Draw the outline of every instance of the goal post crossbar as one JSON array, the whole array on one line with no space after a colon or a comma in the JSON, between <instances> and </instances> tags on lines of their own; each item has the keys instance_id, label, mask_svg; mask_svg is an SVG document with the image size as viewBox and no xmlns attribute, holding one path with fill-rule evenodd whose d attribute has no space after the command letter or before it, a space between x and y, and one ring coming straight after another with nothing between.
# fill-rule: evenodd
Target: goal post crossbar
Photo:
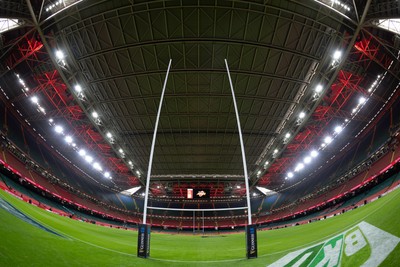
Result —
<instances>
[{"instance_id":1,"label":"goal post crossbar","mask_svg":"<svg viewBox=\"0 0 400 267\"><path fill-rule=\"evenodd\" d=\"M147 208L149 209L162 210L179 211L222 211L239 210L246 209L249 207L242 207L226 208L208 209L198 209L180 208L170 208L156 207L152 207L148 206Z\"/></svg>"}]
</instances>

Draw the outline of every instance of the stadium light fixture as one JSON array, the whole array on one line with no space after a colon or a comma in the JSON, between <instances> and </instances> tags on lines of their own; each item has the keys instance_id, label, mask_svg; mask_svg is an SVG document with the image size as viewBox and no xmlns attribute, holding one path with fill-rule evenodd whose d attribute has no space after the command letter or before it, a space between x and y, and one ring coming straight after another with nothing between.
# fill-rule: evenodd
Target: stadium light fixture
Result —
<instances>
[{"instance_id":1,"label":"stadium light fixture","mask_svg":"<svg viewBox=\"0 0 400 267\"><path fill-rule=\"evenodd\" d=\"M101 166L98 162L94 162L93 165L93 167L95 170L102 171L102 167Z\"/></svg>"},{"instance_id":2,"label":"stadium light fixture","mask_svg":"<svg viewBox=\"0 0 400 267\"><path fill-rule=\"evenodd\" d=\"M331 136L327 136L324 138L324 142L327 144L330 144L333 140Z\"/></svg>"},{"instance_id":3,"label":"stadium light fixture","mask_svg":"<svg viewBox=\"0 0 400 267\"><path fill-rule=\"evenodd\" d=\"M332 58L333 58L334 61L338 61L341 57L342 56L342 52L340 50L336 50L333 54Z\"/></svg>"},{"instance_id":4,"label":"stadium light fixture","mask_svg":"<svg viewBox=\"0 0 400 267\"><path fill-rule=\"evenodd\" d=\"M290 138L291 134L290 133L286 133L285 136L286 139Z\"/></svg>"},{"instance_id":5,"label":"stadium light fixture","mask_svg":"<svg viewBox=\"0 0 400 267\"><path fill-rule=\"evenodd\" d=\"M61 50L57 50L55 53L55 54L57 58L57 59L62 60L66 57L65 56L64 54Z\"/></svg>"},{"instance_id":6,"label":"stadium light fixture","mask_svg":"<svg viewBox=\"0 0 400 267\"><path fill-rule=\"evenodd\" d=\"M278 149L274 149L273 153L276 154L278 153Z\"/></svg>"},{"instance_id":7,"label":"stadium light fixture","mask_svg":"<svg viewBox=\"0 0 400 267\"><path fill-rule=\"evenodd\" d=\"M67 135L65 138L65 140L68 144L72 143L73 139L71 136Z\"/></svg>"},{"instance_id":8,"label":"stadium light fixture","mask_svg":"<svg viewBox=\"0 0 400 267\"><path fill-rule=\"evenodd\" d=\"M299 118L302 119L306 116L305 112L300 112L299 114Z\"/></svg>"},{"instance_id":9,"label":"stadium light fixture","mask_svg":"<svg viewBox=\"0 0 400 267\"><path fill-rule=\"evenodd\" d=\"M239 189L242 187L239 185L237 185L236 188Z\"/></svg>"},{"instance_id":10,"label":"stadium light fixture","mask_svg":"<svg viewBox=\"0 0 400 267\"><path fill-rule=\"evenodd\" d=\"M93 162L93 157L92 157L88 155L86 155L85 158L85 160L89 163Z\"/></svg>"},{"instance_id":11,"label":"stadium light fixture","mask_svg":"<svg viewBox=\"0 0 400 267\"><path fill-rule=\"evenodd\" d=\"M119 153L124 153L123 149L121 148L119 148L118 152L119 150Z\"/></svg>"},{"instance_id":12,"label":"stadium light fixture","mask_svg":"<svg viewBox=\"0 0 400 267\"><path fill-rule=\"evenodd\" d=\"M318 156L318 152L316 150L312 150L310 154L312 156L310 157L316 158Z\"/></svg>"},{"instance_id":13,"label":"stadium light fixture","mask_svg":"<svg viewBox=\"0 0 400 267\"><path fill-rule=\"evenodd\" d=\"M55 128L56 133L60 134L64 131L63 130L62 126L58 125L56 125Z\"/></svg>"},{"instance_id":14,"label":"stadium light fixture","mask_svg":"<svg viewBox=\"0 0 400 267\"><path fill-rule=\"evenodd\" d=\"M84 156L86 155L86 151L84 149L80 149L78 153L79 153L79 155L83 157Z\"/></svg>"},{"instance_id":15,"label":"stadium light fixture","mask_svg":"<svg viewBox=\"0 0 400 267\"><path fill-rule=\"evenodd\" d=\"M38 97L36 96L32 96L31 99L32 102L36 104L38 104Z\"/></svg>"},{"instance_id":16,"label":"stadium light fixture","mask_svg":"<svg viewBox=\"0 0 400 267\"><path fill-rule=\"evenodd\" d=\"M304 168L304 164L302 163L298 163L295 168L295 172L297 172L303 169Z\"/></svg>"},{"instance_id":17,"label":"stadium light fixture","mask_svg":"<svg viewBox=\"0 0 400 267\"><path fill-rule=\"evenodd\" d=\"M82 88L79 84L75 86L75 91L79 93L83 92L82 91Z\"/></svg>"},{"instance_id":18,"label":"stadium light fixture","mask_svg":"<svg viewBox=\"0 0 400 267\"><path fill-rule=\"evenodd\" d=\"M96 119L99 117L98 113L95 111L92 112L92 117Z\"/></svg>"},{"instance_id":19,"label":"stadium light fixture","mask_svg":"<svg viewBox=\"0 0 400 267\"><path fill-rule=\"evenodd\" d=\"M107 132L106 135L108 138L112 138L112 134L109 132Z\"/></svg>"},{"instance_id":20,"label":"stadium light fixture","mask_svg":"<svg viewBox=\"0 0 400 267\"><path fill-rule=\"evenodd\" d=\"M366 102L366 98L362 96L362 97L359 98L359 104L361 105L365 103Z\"/></svg>"},{"instance_id":21,"label":"stadium light fixture","mask_svg":"<svg viewBox=\"0 0 400 267\"><path fill-rule=\"evenodd\" d=\"M322 92L323 88L321 84L318 84L315 88L315 92L318 93Z\"/></svg>"},{"instance_id":22,"label":"stadium light fixture","mask_svg":"<svg viewBox=\"0 0 400 267\"><path fill-rule=\"evenodd\" d=\"M310 156L306 156L303 161L304 161L305 164L309 164L311 162L312 158Z\"/></svg>"},{"instance_id":23,"label":"stadium light fixture","mask_svg":"<svg viewBox=\"0 0 400 267\"><path fill-rule=\"evenodd\" d=\"M109 172L105 172L104 175L105 178L110 178L110 173Z\"/></svg>"},{"instance_id":24,"label":"stadium light fixture","mask_svg":"<svg viewBox=\"0 0 400 267\"><path fill-rule=\"evenodd\" d=\"M291 172L289 172L288 174L287 172L287 177L290 178L291 178L295 175Z\"/></svg>"},{"instance_id":25,"label":"stadium light fixture","mask_svg":"<svg viewBox=\"0 0 400 267\"><path fill-rule=\"evenodd\" d=\"M332 57L332 61L331 66L335 67L337 66L339 62L341 57L342 57L342 52L340 50L336 50L333 54Z\"/></svg>"},{"instance_id":26,"label":"stadium light fixture","mask_svg":"<svg viewBox=\"0 0 400 267\"><path fill-rule=\"evenodd\" d=\"M335 133L339 134L341 131L342 133L343 127L339 125L337 126L336 126L334 130L335 132Z\"/></svg>"}]
</instances>

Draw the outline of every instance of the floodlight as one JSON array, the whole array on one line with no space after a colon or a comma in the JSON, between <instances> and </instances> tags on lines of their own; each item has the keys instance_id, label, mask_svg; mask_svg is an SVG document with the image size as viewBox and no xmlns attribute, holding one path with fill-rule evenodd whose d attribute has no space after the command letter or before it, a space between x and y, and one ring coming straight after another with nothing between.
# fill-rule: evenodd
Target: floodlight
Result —
<instances>
[{"instance_id":1,"label":"floodlight","mask_svg":"<svg viewBox=\"0 0 400 267\"><path fill-rule=\"evenodd\" d=\"M57 125L55 127L55 131L60 134L61 133L63 132L63 128L61 126Z\"/></svg>"},{"instance_id":2,"label":"floodlight","mask_svg":"<svg viewBox=\"0 0 400 267\"><path fill-rule=\"evenodd\" d=\"M362 96L362 97L359 98L359 103L360 105L365 103L366 102L366 98Z\"/></svg>"},{"instance_id":3,"label":"floodlight","mask_svg":"<svg viewBox=\"0 0 400 267\"><path fill-rule=\"evenodd\" d=\"M343 129L342 126L339 125L335 127L334 131L339 134Z\"/></svg>"},{"instance_id":4,"label":"floodlight","mask_svg":"<svg viewBox=\"0 0 400 267\"><path fill-rule=\"evenodd\" d=\"M322 85L318 84L315 88L315 92L318 93L322 92L323 88Z\"/></svg>"},{"instance_id":5,"label":"floodlight","mask_svg":"<svg viewBox=\"0 0 400 267\"><path fill-rule=\"evenodd\" d=\"M112 138L112 134L109 132L107 132L106 135L108 138Z\"/></svg>"},{"instance_id":6,"label":"floodlight","mask_svg":"<svg viewBox=\"0 0 400 267\"><path fill-rule=\"evenodd\" d=\"M342 54L343 53L339 50L336 50L333 54L333 56L332 56L335 61L339 60L341 58Z\"/></svg>"},{"instance_id":7,"label":"floodlight","mask_svg":"<svg viewBox=\"0 0 400 267\"><path fill-rule=\"evenodd\" d=\"M93 164L93 168L100 171L102 170L102 168L98 162L94 162Z\"/></svg>"},{"instance_id":8,"label":"floodlight","mask_svg":"<svg viewBox=\"0 0 400 267\"><path fill-rule=\"evenodd\" d=\"M78 152L80 156L85 156L86 155L86 151L84 149L80 149L79 152Z\"/></svg>"},{"instance_id":9,"label":"floodlight","mask_svg":"<svg viewBox=\"0 0 400 267\"><path fill-rule=\"evenodd\" d=\"M324 138L324 142L327 144L331 143L333 139L332 138L331 136L327 136Z\"/></svg>"},{"instance_id":10,"label":"floodlight","mask_svg":"<svg viewBox=\"0 0 400 267\"><path fill-rule=\"evenodd\" d=\"M304 164L302 163L298 163L296 166L295 171L299 171L303 169L304 168Z\"/></svg>"},{"instance_id":11,"label":"floodlight","mask_svg":"<svg viewBox=\"0 0 400 267\"><path fill-rule=\"evenodd\" d=\"M291 178L295 175L291 172L289 172L287 175L288 178Z\"/></svg>"},{"instance_id":12,"label":"floodlight","mask_svg":"<svg viewBox=\"0 0 400 267\"><path fill-rule=\"evenodd\" d=\"M67 135L65 138L65 140L69 145L73 140L73 138L71 136Z\"/></svg>"},{"instance_id":13,"label":"floodlight","mask_svg":"<svg viewBox=\"0 0 400 267\"><path fill-rule=\"evenodd\" d=\"M95 111L92 112L92 117L94 118L98 118L99 114L98 116L98 113Z\"/></svg>"},{"instance_id":14,"label":"floodlight","mask_svg":"<svg viewBox=\"0 0 400 267\"><path fill-rule=\"evenodd\" d=\"M318 156L318 152L316 150L312 150L310 154L312 156L310 157L316 158Z\"/></svg>"},{"instance_id":15,"label":"floodlight","mask_svg":"<svg viewBox=\"0 0 400 267\"><path fill-rule=\"evenodd\" d=\"M306 156L303 161L305 162L303 163L309 164L311 162L312 158L310 156Z\"/></svg>"},{"instance_id":16,"label":"floodlight","mask_svg":"<svg viewBox=\"0 0 400 267\"><path fill-rule=\"evenodd\" d=\"M65 55L64 54L61 50L57 50L55 53L56 57L61 60L64 59Z\"/></svg>"},{"instance_id":17,"label":"floodlight","mask_svg":"<svg viewBox=\"0 0 400 267\"><path fill-rule=\"evenodd\" d=\"M140 176L140 173L137 169L136 174Z\"/></svg>"},{"instance_id":18,"label":"floodlight","mask_svg":"<svg viewBox=\"0 0 400 267\"><path fill-rule=\"evenodd\" d=\"M32 96L31 99L32 102L36 104L38 103L38 99L37 96Z\"/></svg>"},{"instance_id":19,"label":"floodlight","mask_svg":"<svg viewBox=\"0 0 400 267\"><path fill-rule=\"evenodd\" d=\"M82 91L82 87L80 85L76 85L75 87L75 91L79 93Z\"/></svg>"},{"instance_id":20,"label":"floodlight","mask_svg":"<svg viewBox=\"0 0 400 267\"><path fill-rule=\"evenodd\" d=\"M299 114L299 118L302 119L304 118L306 114L304 112L300 112Z\"/></svg>"},{"instance_id":21,"label":"floodlight","mask_svg":"<svg viewBox=\"0 0 400 267\"><path fill-rule=\"evenodd\" d=\"M261 173L261 171L258 171L257 173L258 177Z\"/></svg>"},{"instance_id":22,"label":"floodlight","mask_svg":"<svg viewBox=\"0 0 400 267\"><path fill-rule=\"evenodd\" d=\"M121 147L119 150L119 153L123 153L123 149Z\"/></svg>"},{"instance_id":23,"label":"floodlight","mask_svg":"<svg viewBox=\"0 0 400 267\"><path fill-rule=\"evenodd\" d=\"M237 185L236 188L239 189L242 187L239 185Z\"/></svg>"},{"instance_id":24,"label":"floodlight","mask_svg":"<svg viewBox=\"0 0 400 267\"><path fill-rule=\"evenodd\" d=\"M275 149L273 152L274 154L278 153L278 149Z\"/></svg>"},{"instance_id":25,"label":"floodlight","mask_svg":"<svg viewBox=\"0 0 400 267\"><path fill-rule=\"evenodd\" d=\"M93 157L92 157L88 155L87 156L86 154L85 159L88 163L91 163L93 161Z\"/></svg>"},{"instance_id":26,"label":"floodlight","mask_svg":"<svg viewBox=\"0 0 400 267\"><path fill-rule=\"evenodd\" d=\"M285 136L285 138L288 138L292 135L290 133L286 133Z\"/></svg>"},{"instance_id":27,"label":"floodlight","mask_svg":"<svg viewBox=\"0 0 400 267\"><path fill-rule=\"evenodd\" d=\"M133 165L132 161L129 161L128 163L129 165Z\"/></svg>"}]
</instances>

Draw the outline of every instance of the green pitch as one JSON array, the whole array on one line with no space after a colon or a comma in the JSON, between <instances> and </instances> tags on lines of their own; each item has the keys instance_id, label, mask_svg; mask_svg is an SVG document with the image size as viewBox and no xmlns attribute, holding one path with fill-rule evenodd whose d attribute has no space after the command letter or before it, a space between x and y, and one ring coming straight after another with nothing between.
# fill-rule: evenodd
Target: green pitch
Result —
<instances>
[{"instance_id":1,"label":"green pitch","mask_svg":"<svg viewBox=\"0 0 400 267\"><path fill-rule=\"evenodd\" d=\"M372 255L373 247L368 246L360 241L367 239L365 230L358 231L358 226L362 221L382 230L395 239L400 236L400 189L365 206L327 220L299 226L276 230L258 232L258 258L250 260L245 259L245 240L244 233L238 234L228 234L223 237L212 237L204 238L200 236L151 233L151 259L141 259L136 257L137 232L110 228L72 220L40 209L24 202L0 190L0 196L22 212L41 224L64 236L61 237L38 228L14 216L0 207L0 266L151 266L266 266L279 260L289 253L304 248L308 249L296 258L305 266L310 263L314 265L318 258L328 254L329 250L344 248L339 260L346 266L356 266ZM394 248L382 262L380 266L400 266L400 245L394 243ZM328 266L336 266L335 259L331 258ZM357 243L350 238L357 238L355 233L359 233ZM355 249L351 250L350 245Z\"/></svg>"}]
</instances>

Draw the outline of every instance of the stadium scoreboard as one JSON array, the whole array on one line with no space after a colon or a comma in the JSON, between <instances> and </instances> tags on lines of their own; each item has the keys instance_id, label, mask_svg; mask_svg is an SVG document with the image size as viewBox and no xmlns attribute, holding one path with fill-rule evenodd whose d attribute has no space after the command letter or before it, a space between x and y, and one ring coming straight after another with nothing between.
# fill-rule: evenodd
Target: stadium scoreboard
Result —
<instances>
[{"instance_id":1,"label":"stadium scoreboard","mask_svg":"<svg viewBox=\"0 0 400 267\"><path fill-rule=\"evenodd\" d=\"M196 189L188 188L187 191L187 199L209 199L210 197L210 189Z\"/></svg>"}]
</instances>

